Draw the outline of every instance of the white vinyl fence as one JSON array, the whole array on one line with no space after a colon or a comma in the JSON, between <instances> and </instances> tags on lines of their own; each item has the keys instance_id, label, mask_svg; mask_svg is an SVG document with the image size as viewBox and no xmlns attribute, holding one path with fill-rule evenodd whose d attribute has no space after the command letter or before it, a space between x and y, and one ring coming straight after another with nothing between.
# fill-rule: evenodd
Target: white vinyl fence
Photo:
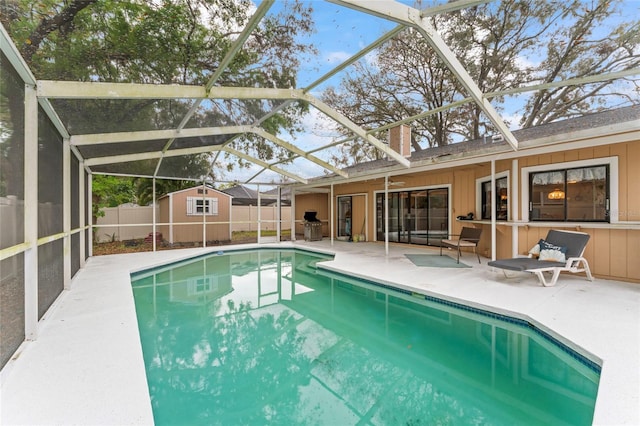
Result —
<instances>
[{"instance_id":1,"label":"white vinyl fence","mask_svg":"<svg viewBox=\"0 0 640 426\"><path fill-rule=\"evenodd\" d=\"M120 241L145 238L152 232L153 212L153 206L135 206L124 205L116 207L103 208L105 215L97 220L97 229L94 229L94 238L99 242ZM231 220L232 224L232 232L241 231L258 231L258 206L232 206ZM260 213L261 230L277 230L277 206L262 206ZM281 230L289 230L291 226L291 206L282 206L281 211L282 219ZM215 223L215 221L208 218L208 223ZM155 218L159 217L158 210Z\"/></svg>"}]
</instances>

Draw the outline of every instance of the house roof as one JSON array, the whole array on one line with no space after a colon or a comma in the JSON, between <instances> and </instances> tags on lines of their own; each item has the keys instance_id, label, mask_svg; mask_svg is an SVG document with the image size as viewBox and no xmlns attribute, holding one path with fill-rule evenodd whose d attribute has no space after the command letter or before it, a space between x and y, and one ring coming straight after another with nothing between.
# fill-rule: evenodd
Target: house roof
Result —
<instances>
[{"instance_id":1,"label":"house roof","mask_svg":"<svg viewBox=\"0 0 640 426\"><path fill-rule=\"evenodd\" d=\"M519 152L514 152L504 140L491 138L479 139L425 149L421 151L414 151L409 158L414 167L410 170L400 167L395 163L386 159L375 160L358 164L345 168L346 172L353 178L361 179L373 176L380 176L386 174L406 174L419 169L420 165L433 165L476 158L478 162L487 161L499 155L505 158L503 153L507 152L514 156L520 156L529 155L529 150L543 146L556 145L556 149L562 150L564 145L579 139L587 139L591 137L616 134L620 135L627 131L632 131L636 139L640 138L640 105L636 105L607 111L600 112L520 130L513 131L521 146ZM330 175L312 180L308 186L321 186L333 182L345 180L337 175ZM618 139L612 138L608 143L614 143Z\"/></svg>"}]
</instances>

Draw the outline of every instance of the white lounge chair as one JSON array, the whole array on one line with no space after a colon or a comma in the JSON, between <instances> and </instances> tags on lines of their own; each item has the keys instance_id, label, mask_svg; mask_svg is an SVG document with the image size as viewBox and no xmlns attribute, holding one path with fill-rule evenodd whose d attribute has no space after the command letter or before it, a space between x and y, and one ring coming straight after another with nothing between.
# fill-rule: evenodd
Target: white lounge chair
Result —
<instances>
[{"instance_id":1,"label":"white lounge chair","mask_svg":"<svg viewBox=\"0 0 640 426\"><path fill-rule=\"evenodd\" d=\"M585 272L588 280L593 281L589 266L587 261L583 256L586 245L591 235L581 232L568 231L560 230L550 230L544 240L556 246L566 248L566 261L564 262L541 260L534 258L530 253L529 257L521 257L491 261L487 265L505 270L520 271L536 274L543 286L554 286L561 272L566 271L566 272L575 273ZM551 279L547 281L544 275L545 272L551 273Z\"/></svg>"}]
</instances>

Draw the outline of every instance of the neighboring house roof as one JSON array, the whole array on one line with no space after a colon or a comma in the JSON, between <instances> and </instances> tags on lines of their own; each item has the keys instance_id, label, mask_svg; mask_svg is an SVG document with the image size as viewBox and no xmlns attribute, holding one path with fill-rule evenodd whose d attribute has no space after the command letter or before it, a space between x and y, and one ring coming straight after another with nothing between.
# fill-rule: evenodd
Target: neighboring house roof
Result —
<instances>
[{"instance_id":1,"label":"neighboring house roof","mask_svg":"<svg viewBox=\"0 0 640 426\"><path fill-rule=\"evenodd\" d=\"M258 191L246 187L242 185L238 185L222 190L227 194L231 195L233 198L232 205L257 205L258 201ZM277 191L274 195L273 191L267 191L269 192L260 193L260 201L262 206L271 205L275 204L277 199Z\"/></svg>"},{"instance_id":2,"label":"neighboring house roof","mask_svg":"<svg viewBox=\"0 0 640 426\"><path fill-rule=\"evenodd\" d=\"M242 185L237 185L232 187L224 189L221 191L236 198L253 199L257 200L258 196L258 192Z\"/></svg>"},{"instance_id":3,"label":"neighboring house roof","mask_svg":"<svg viewBox=\"0 0 640 426\"><path fill-rule=\"evenodd\" d=\"M282 200L290 200L291 192L291 188L287 186L283 186L281 189L281 196ZM264 194L268 195L274 198L277 198L278 192L278 188L275 188L270 190L263 193Z\"/></svg>"}]
</instances>

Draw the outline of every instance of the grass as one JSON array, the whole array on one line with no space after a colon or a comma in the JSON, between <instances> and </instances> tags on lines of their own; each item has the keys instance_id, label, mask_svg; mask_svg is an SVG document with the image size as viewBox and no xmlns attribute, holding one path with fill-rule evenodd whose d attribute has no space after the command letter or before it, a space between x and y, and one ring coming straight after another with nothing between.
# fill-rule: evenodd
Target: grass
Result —
<instances>
[{"instance_id":1,"label":"grass","mask_svg":"<svg viewBox=\"0 0 640 426\"><path fill-rule=\"evenodd\" d=\"M151 242L147 242L143 239L134 239L136 240L102 242L93 244L93 256L115 254L130 253L152 251L153 247ZM214 243L208 243L208 246L233 244L252 243L257 242L257 231L237 231L232 233L232 239L229 241L222 241ZM156 244L156 250L166 250L190 247L199 247L203 243L201 242L182 243L171 246L165 242ZM276 236L276 230L263 230L260 236L265 237ZM290 238L290 230L281 230L281 238L286 240Z\"/></svg>"}]
</instances>

